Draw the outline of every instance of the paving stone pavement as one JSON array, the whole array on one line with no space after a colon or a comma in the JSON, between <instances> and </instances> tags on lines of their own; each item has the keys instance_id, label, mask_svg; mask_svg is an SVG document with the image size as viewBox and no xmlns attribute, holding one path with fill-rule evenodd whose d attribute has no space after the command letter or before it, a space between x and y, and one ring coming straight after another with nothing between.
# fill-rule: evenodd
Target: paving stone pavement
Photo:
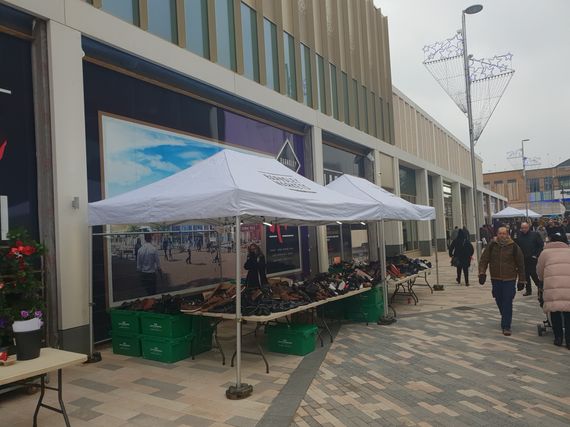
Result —
<instances>
[{"instance_id":1,"label":"paving stone pavement","mask_svg":"<svg viewBox=\"0 0 570 427\"><path fill-rule=\"evenodd\" d=\"M299 408L294 419L294 426L433 426L570 426L570 350L553 346L552 335L538 337L536 324L543 318L535 300L516 298L512 337L504 337L500 331L498 311L494 303L418 314L402 318L390 327L366 326L359 324L344 325L328 353Z\"/></svg>"}]
</instances>

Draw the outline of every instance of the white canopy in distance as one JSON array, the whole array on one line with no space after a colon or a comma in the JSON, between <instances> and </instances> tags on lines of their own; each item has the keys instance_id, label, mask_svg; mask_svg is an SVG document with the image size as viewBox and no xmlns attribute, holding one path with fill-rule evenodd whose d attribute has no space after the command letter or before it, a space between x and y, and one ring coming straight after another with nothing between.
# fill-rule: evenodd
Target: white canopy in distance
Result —
<instances>
[{"instance_id":1,"label":"white canopy in distance","mask_svg":"<svg viewBox=\"0 0 570 427\"><path fill-rule=\"evenodd\" d=\"M381 211L381 219L386 220L433 220L436 216L434 207L413 204L397 196L365 179L345 174L325 186L346 196L350 196L367 201L371 201L377 204ZM370 220L374 218L366 218Z\"/></svg>"},{"instance_id":2,"label":"white canopy in distance","mask_svg":"<svg viewBox=\"0 0 570 427\"><path fill-rule=\"evenodd\" d=\"M526 217L526 212L522 210L517 209L513 207L507 207L502 210L492 215L492 217L497 219L504 218L515 218ZM531 212L529 209L529 213Z\"/></svg>"},{"instance_id":3,"label":"white canopy in distance","mask_svg":"<svg viewBox=\"0 0 570 427\"><path fill-rule=\"evenodd\" d=\"M237 215L243 222L258 223L262 222L296 224L325 224L337 221L356 221L381 219L381 210L377 202L344 195L316 183L292 171L275 159L257 156L226 149L178 173L138 189L113 197L89 204L89 225L139 224L157 222L173 223L199 219L201 223L214 223L223 224L232 223Z\"/></svg>"},{"instance_id":4,"label":"white canopy in distance","mask_svg":"<svg viewBox=\"0 0 570 427\"><path fill-rule=\"evenodd\" d=\"M542 216L541 214L534 211L530 209L528 209L528 217L531 218L540 218ZM526 213L526 209L522 211L525 212L525 216L527 216Z\"/></svg>"}]
</instances>

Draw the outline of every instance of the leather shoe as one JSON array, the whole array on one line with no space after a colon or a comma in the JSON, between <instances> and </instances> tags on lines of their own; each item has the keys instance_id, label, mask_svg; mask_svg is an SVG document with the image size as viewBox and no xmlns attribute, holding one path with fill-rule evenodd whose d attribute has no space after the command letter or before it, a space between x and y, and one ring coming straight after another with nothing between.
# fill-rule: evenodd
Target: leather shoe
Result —
<instances>
[{"instance_id":1,"label":"leather shoe","mask_svg":"<svg viewBox=\"0 0 570 427\"><path fill-rule=\"evenodd\" d=\"M512 334L510 329L503 329L503 335L506 336L511 336L511 334Z\"/></svg>"},{"instance_id":2,"label":"leather shoe","mask_svg":"<svg viewBox=\"0 0 570 427\"><path fill-rule=\"evenodd\" d=\"M526 292L522 295L525 296L531 296L532 294L532 292Z\"/></svg>"},{"instance_id":3,"label":"leather shoe","mask_svg":"<svg viewBox=\"0 0 570 427\"><path fill-rule=\"evenodd\" d=\"M562 346L563 340L563 338L561 337L555 337L554 341L554 345L557 346Z\"/></svg>"}]
</instances>

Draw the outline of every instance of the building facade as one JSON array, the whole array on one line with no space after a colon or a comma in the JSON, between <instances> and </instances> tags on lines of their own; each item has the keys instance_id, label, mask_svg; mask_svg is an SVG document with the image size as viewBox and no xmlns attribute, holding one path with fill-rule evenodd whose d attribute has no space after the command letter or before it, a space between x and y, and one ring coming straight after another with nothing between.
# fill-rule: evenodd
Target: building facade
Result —
<instances>
[{"instance_id":1,"label":"building facade","mask_svg":"<svg viewBox=\"0 0 570 427\"><path fill-rule=\"evenodd\" d=\"M570 158L554 167L526 170L526 184L522 169L484 174L484 187L508 198L509 205L521 209L528 208L544 215L562 215L570 209Z\"/></svg>"},{"instance_id":2,"label":"building facade","mask_svg":"<svg viewBox=\"0 0 570 427\"><path fill-rule=\"evenodd\" d=\"M175 267L184 250L208 258L196 284L203 285L224 279L222 247L231 253L231 233L202 225L163 228L160 224L140 224L132 228L87 227L87 203L133 189L167 176L225 148L274 157L303 175L324 185L344 173L362 176L413 202L435 206L438 219L430 223L388 223L385 238L389 253L408 251L429 255L434 245L444 250L448 231L464 224L474 233L474 211L469 175L469 154L465 146L391 84L387 18L368 0L276 0L0 0L0 53L7 58L0 70L0 195L10 227L25 226L48 247L45 268L52 329L48 332L52 344L84 352L89 346L89 304L92 293L95 340L106 339L109 328L107 309L119 301L144 295L127 286L134 276L133 259L140 231L152 231L170 269L163 291L178 292L195 279L196 270ZM337 258L378 259L376 227L363 224L278 229L248 227L242 230L242 238L261 242L275 274L312 274L324 270ZM500 210L505 198L481 186L476 190L483 207Z\"/></svg>"}]
</instances>

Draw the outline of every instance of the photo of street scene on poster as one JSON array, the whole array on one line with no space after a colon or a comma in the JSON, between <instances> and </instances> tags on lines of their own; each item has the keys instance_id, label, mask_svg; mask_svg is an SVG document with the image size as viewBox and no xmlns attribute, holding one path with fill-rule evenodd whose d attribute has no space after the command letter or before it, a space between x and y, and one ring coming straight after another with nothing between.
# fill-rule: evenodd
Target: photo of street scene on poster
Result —
<instances>
[{"instance_id":1,"label":"photo of street scene on poster","mask_svg":"<svg viewBox=\"0 0 570 427\"><path fill-rule=\"evenodd\" d=\"M107 277L111 305L126 300L157 294L169 293L216 284L223 280L233 279L235 274L235 227L216 227L206 224L181 224L173 225L149 223L118 226L110 226L106 229L111 235L105 237ZM103 154L104 187L105 197L112 197L145 186L183 170L215 154L228 146L193 136L101 113L101 129ZM245 260L247 245L253 242L265 248L267 242L268 273L301 269L298 227L281 228L265 232L262 224L242 225L240 248ZM156 252L160 266L153 274L141 274L141 264L137 265L137 256L141 250ZM265 243L264 234L268 237Z\"/></svg>"}]
</instances>

